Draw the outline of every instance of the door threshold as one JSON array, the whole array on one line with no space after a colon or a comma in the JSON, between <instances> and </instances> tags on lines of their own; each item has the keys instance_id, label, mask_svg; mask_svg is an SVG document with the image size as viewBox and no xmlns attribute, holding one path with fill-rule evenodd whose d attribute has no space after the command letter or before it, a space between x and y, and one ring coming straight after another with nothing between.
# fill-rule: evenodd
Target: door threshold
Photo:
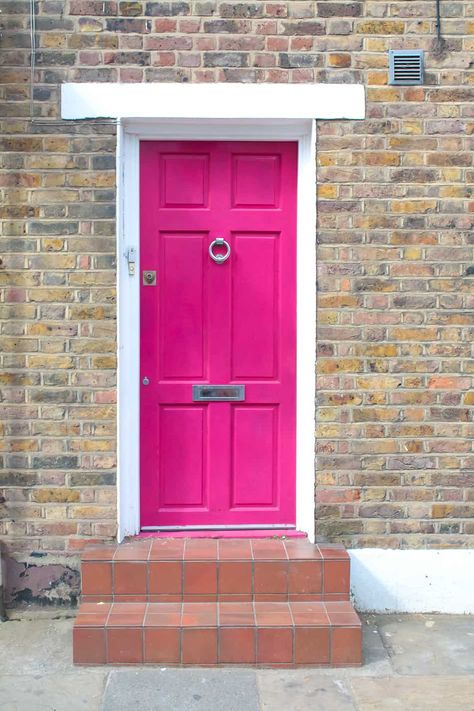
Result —
<instances>
[{"instance_id":1,"label":"door threshold","mask_svg":"<svg viewBox=\"0 0 474 711\"><path fill-rule=\"evenodd\" d=\"M242 539L255 538L307 538L308 533L294 529L213 529L209 530L199 529L178 530L147 531L141 531L136 538L238 538Z\"/></svg>"}]
</instances>

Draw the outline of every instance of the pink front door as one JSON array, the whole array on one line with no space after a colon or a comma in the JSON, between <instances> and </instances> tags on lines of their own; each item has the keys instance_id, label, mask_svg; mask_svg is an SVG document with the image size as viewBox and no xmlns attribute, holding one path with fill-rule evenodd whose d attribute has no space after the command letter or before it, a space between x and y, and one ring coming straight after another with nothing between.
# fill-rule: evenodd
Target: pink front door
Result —
<instances>
[{"instance_id":1,"label":"pink front door","mask_svg":"<svg viewBox=\"0 0 474 711\"><path fill-rule=\"evenodd\" d=\"M141 277L141 527L295 525L296 346L296 219L297 143L264 142L169 142L143 141L140 148L141 234L141 271L156 271L156 285L144 285ZM215 239L225 240L231 249L227 261L214 261L208 249ZM218 389L217 396L241 398L237 400L206 401L198 398L216 394L195 386L228 385L224 393ZM216 243L212 253L225 256L227 245Z\"/></svg>"}]
</instances>

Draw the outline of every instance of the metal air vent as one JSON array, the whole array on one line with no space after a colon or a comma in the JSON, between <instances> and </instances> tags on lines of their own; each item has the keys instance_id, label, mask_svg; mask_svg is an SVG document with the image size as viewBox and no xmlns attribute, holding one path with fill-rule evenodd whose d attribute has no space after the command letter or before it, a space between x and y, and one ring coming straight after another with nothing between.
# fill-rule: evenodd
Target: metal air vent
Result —
<instances>
[{"instance_id":1,"label":"metal air vent","mask_svg":"<svg viewBox=\"0 0 474 711\"><path fill-rule=\"evenodd\" d=\"M423 50L389 50L389 85L419 85L423 84L424 78L424 55Z\"/></svg>"}]
</instances>

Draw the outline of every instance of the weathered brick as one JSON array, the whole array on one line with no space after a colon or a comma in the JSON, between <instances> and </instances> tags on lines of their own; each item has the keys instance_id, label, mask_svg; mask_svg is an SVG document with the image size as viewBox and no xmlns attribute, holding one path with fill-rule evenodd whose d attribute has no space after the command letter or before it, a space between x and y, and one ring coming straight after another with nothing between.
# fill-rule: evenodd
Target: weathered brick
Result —
<instances>
[{"instance_id":1,"label":"weathered brick","mask_svg":"<svg viewBox=\"0 0 474 711\"><path fill-rule=\"evenodd\" d=\"M465 545L474 482L470 425L474 403L471 356L474 201L471 188L474 176L469 140L474 134L473 90L467 68L473 47L470 3L447 3L444 11L450 51L443 58L430 55L433 16L423 2L395 3L325 0L314 2L257 2L161 0L47 0L38 4L35 112L53 123L30 124L28 98L30 40L26 0L10 1L0 59L3 105L0 132L0 185L3 209L0 282L1 375L1 434L4 460L0 483L18 518L0 530L15 551L37 549L75 552L88 541L113 537L116 528L115 495L116 363L115 322L115 126L92 121L59 123L58 84L67 81L361 82L368 87L366 121L318 121L318 335L317 450L319 459L317 473L317 533L351 545L414 546ZM387 50L403 46L412 35L426 52L428 82L422 87L387 86Z\"/></svg>"}]
</instances>

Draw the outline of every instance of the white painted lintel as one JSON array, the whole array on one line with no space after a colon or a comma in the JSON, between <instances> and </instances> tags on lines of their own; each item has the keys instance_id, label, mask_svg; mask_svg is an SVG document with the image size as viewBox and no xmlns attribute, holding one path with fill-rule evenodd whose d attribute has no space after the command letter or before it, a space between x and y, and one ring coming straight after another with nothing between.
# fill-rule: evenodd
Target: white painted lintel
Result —
<instances>
[{"instance_id":1,"label":"white painted lintel","mask_svg":"<svg viewBox=\"0 0 474 711\"><path fill-rule=\"evenodd\" d=\"M363 85L355 84L245 84L234 83L198 84L148 83L144 84L126 83L64 83L61 87L61 115L63 119L132 118L246 119L365 119L365 90Z\"/></svg>"}]
</instances>

